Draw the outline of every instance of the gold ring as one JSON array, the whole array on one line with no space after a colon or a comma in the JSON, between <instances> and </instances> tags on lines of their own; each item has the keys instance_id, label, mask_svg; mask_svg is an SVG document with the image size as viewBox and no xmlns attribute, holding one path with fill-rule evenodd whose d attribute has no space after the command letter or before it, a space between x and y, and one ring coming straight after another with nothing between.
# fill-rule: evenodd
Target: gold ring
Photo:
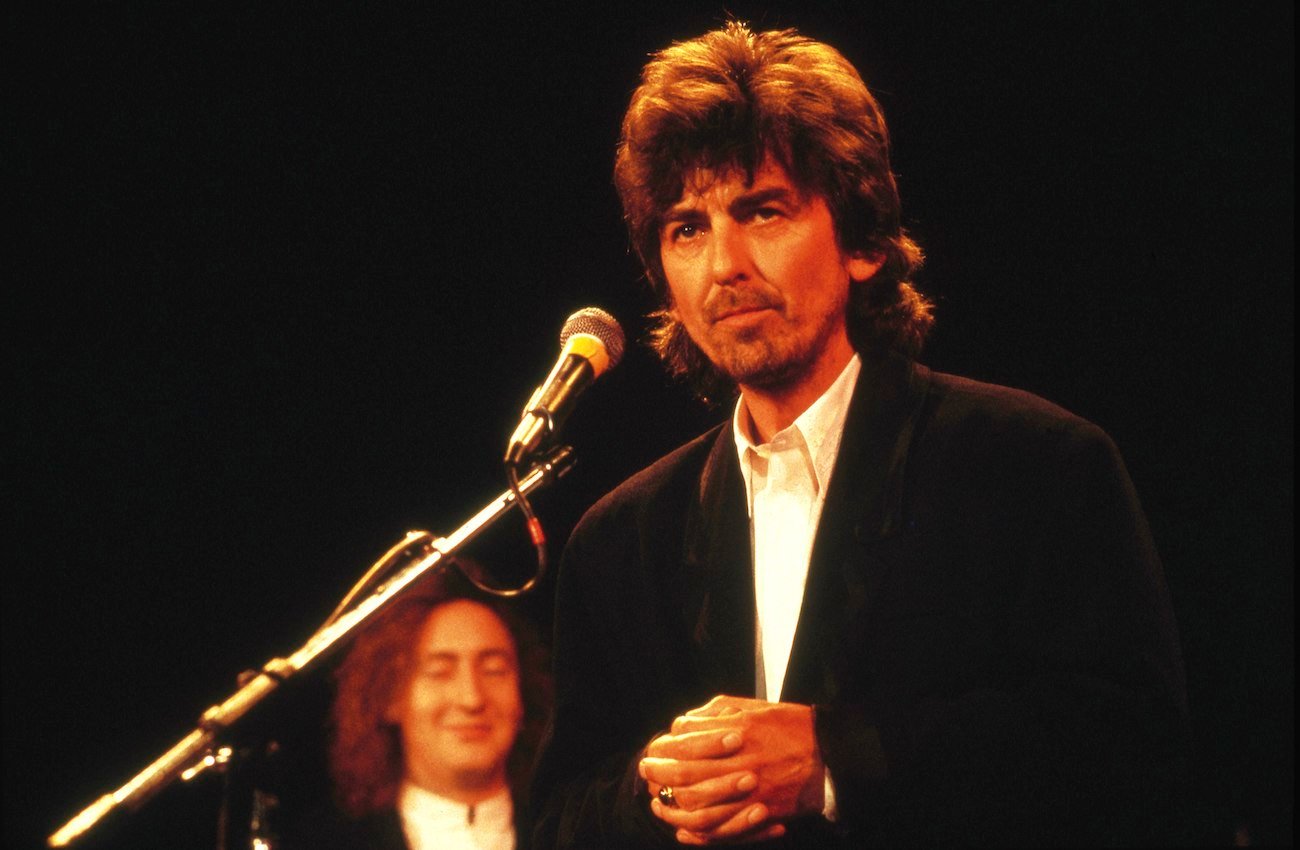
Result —
<instances>
[{"instance_id":1,"label":"gold ring","mask_svg":"<svg viewBox=\"0 0 1300 850\"><path fill-rule=\"evenodd\" d=\"M658 798L663 805L670 807L674 807L677 805L673 789L667 785L661 787L658 793Z\"/></svg>"}]
</instances>

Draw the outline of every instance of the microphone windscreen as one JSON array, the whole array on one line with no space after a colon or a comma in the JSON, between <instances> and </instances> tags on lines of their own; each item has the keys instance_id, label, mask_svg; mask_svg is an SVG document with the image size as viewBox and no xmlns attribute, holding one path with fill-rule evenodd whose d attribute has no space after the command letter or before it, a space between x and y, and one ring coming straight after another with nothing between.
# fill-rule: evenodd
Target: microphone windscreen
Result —
<instances>
[{"instance_id":1,"label":"microphone windscreen","mask_svg":"<svg viewBox=\"0 0 1300 850\"><path fill-rule=\"evenodd\" d=\"M617 365L624 353L625 337L621 327L616 319L604 310L594 307L584 307L567 318L560 334L560 342L562 347L567 343L570 337L576 334L586 334L594 337L604 343L609 359L609 369Z\"/></svg>"}]
</instances>

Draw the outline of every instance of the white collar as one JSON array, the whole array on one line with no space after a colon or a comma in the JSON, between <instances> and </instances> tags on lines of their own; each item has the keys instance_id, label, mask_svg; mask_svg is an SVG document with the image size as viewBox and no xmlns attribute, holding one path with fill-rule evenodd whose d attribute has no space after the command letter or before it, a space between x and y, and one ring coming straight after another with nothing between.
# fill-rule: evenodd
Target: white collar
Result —
<instances>
[{"instance_id":1,"label":"white collar","mask_svg":"<svg viewBox=\"0 0 1300 850\"><path fill-rule=\"evenodd\" d=\"M755 444L749 436L751 419L743 395L738 399L733 415L733 433L748 495L748 503L752 506L753 455L798 446L803 447L811 463L818 494L824 495L837 455L851 399L861 368L861 358L855 353L835 380L791 425L774 436L770 442L760 445Z\"/></svg>"},{"instance_id":2,"label":"white collar","mask_svg":"<svg viewBox=\"0 0 1300 850\"><path fill-rule=\"evenodd\" d=\"M441 796L411 782L403 781L399 794L399 810L405 818L415 818L424 823L431 822L457 826L469 824L488 827L499 824L509 826L513 824L513 805L508 785L495 795L473 805Z\"/></svg>"}]
</instances>

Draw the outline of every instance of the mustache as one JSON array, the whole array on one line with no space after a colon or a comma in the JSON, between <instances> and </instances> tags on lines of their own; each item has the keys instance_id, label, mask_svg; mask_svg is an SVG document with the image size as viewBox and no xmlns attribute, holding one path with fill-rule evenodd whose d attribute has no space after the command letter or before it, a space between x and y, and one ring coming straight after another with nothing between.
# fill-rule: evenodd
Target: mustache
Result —
<instances>
[{"instance_id":1,"label":"mustache","mask_svg":"<svg viewBox=\"0 0 1300 850\"><path fill-rule=\"evenodd\" d=\"M735 313L763 309L781 310L783 301L778 294L765 292L750 288L725 287L716 289L706 300L703 310L708 321L715 322Z\"/></svg>"}]
</instances>

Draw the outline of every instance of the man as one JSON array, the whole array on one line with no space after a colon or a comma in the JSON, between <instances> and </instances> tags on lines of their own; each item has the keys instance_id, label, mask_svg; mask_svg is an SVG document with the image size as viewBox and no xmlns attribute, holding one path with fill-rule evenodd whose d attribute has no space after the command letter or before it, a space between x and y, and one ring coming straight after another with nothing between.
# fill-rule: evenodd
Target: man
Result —
<instances>
[{"instance_id":1,"label":"man","mask_svg":"<svg viewBox=\"0 0 1300 850\"><path fill-rule=\"evenodd\" d=\"M1136 496L1112 442L1098 428L1032 395L932 372L913 360L932 322L930 306L908 282L921 252L902 231L884 118L853 67L834 50L789 31L754 34L737 23L661 52L647 66L624 121L615 174L633 239L663 305L654 339L669 368L714 398L730 384L741 391L732 419L629 479L588 511L567 546L556 595L556 711L535 784L538 847L646 847L744 842L809 847L944 843L1119 843L1159 838L1158 803L1176 784L1187 722L1181 664L1166 588Z\"/></svg>"},{"instance_id":2,"label":"man","mask_svg":"<svg viewBox=\"0 0 1300 850\"><path fill-rule=\"evenodd\" d=\"M549 684L544 669L544 653L525 625L501 603L460 587L442 574L396 600L356 640L338 671L338 694L333 707L334 738L329 759L344 817L329 823L301 845L357 848L507 850L528 844L516 834L522 790L548 706Z\"/></svg>"}]
</instances>

